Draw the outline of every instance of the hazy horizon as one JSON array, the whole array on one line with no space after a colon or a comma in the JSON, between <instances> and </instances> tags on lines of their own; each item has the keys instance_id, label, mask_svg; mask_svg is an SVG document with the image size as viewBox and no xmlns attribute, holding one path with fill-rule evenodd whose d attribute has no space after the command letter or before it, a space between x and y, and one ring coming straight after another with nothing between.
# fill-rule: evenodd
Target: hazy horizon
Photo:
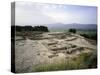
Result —
<instances>
[{"instance_id":1,"label":"hazy horizon","mask_svg":"<svg viewBox=\"0 0 100 75\"><path fill-rule=\"evenodd\" d=\"M58 23L67 24L97 24L97 7L93 6L83 6L75 5L55 4L38 3L31 2L16 2L15 5L15 25L30 25L34 26L37 25L52 24Z\"/></svg>"}]
</instances>

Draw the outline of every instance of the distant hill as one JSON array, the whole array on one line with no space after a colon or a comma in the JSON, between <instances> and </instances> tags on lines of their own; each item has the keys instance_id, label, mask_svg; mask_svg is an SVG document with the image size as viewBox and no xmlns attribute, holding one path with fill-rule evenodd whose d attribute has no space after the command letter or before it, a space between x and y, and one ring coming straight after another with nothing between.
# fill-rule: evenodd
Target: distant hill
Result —
<instances>
[{"instance_id":1,"label":"distant hill","mask_svg":"<svg viewBox=\"0 0 100 75\"><path fill-rule=\"evenodd\" d=\"M75 29L86 30L96 30L97 29L97 25L95 24L79 24L75 23L69 24L57 23L53 23L55 24L48 24L47 26L50 31L54 30L58 31L61 30L65 30L73 28Z\"/></svg>"}]
</instances>

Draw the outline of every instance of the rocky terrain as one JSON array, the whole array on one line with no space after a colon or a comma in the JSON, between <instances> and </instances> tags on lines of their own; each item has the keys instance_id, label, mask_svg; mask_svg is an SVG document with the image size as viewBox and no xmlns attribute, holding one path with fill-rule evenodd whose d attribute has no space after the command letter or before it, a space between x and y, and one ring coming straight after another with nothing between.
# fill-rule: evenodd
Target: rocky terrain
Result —
<instances>
[{"instance_id":1,"label":"rocky terrain","mask_svg":"<svg viewBox=\"0 0 100 75\"><path fill-rule=\"evenodd\" d=\"M77 34L68 33L58 32L47 32L43 33L34 33L28 34L30 33L23 34L20 36L19 32L18 35L16 33L15 50L15 66L16 72L30 72L34 71L34 67L38 65L54 63L62 62L60 61L71 59L77 57L82 53L92 53L95 49L96 51L96 45L94 45L92 44L83 37Z\"/></svg>"}]
</instances>

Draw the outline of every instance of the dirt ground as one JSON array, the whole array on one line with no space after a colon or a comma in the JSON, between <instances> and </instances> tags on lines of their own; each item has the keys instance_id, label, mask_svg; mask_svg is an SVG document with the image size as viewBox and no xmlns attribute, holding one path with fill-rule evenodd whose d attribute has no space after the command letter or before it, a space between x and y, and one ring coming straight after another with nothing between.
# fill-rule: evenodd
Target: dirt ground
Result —
<instances>
[{"instance_id":1,"label":"dirt ground","mask_svg":"<svg viewBox=\"0 0 100 75\"><path fill-rule=\"evenodd\" d=\"M58 32L54 33L53 32L51 33L44 33L40 35L42 36L37 36L40 38L38 39L31 38L34 36L29 37L25 37L25 38L24 40L22 36L16 36L15 47L15 66L16 72L32 72L34 67L34 66L42 64L51 63L55 63L59 62L63 60L67 60L67 58L71 58L79 56L77 55L84 52L87 53L91 52L96 49L96 45L91 44L90 42L84 39L85 38L76 34L72 34L70 35Z\"/></svg>"}]
</instances>

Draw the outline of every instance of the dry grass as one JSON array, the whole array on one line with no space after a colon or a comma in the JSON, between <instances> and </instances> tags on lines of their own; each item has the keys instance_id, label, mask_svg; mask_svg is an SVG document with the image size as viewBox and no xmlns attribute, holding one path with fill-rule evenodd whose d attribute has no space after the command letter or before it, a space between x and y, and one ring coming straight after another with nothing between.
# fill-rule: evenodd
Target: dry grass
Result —
<instances>
[{"instance_id":1,"label":"dry grass","mask_svg":"<svg viewBox=\"0 0 100 75\"><path fill-rule=\"evenodd\" d=\"M96 68L95 66L97 65L96 62L94 62L95 63L95 65L93 64L93 65L91 65L91 63L93 63L93 61L92 60L94 60L94 59L92 59L90 60L91 56L94 56L91 53L83 53L78 56L77 58L70 59L67 61L66 60L61 62L61 63L44 64L44 65L39 65L33 68L33 71L35 71L35 72L42 72L42 71L57 71L57 70L75 70L75 69L87 69L90 68L90 65L95 67L91 67L91 68ZM94 57L93 57L94 58ZM92 62L91 61L92 61Z\"/></svg>"}]
</instances>

